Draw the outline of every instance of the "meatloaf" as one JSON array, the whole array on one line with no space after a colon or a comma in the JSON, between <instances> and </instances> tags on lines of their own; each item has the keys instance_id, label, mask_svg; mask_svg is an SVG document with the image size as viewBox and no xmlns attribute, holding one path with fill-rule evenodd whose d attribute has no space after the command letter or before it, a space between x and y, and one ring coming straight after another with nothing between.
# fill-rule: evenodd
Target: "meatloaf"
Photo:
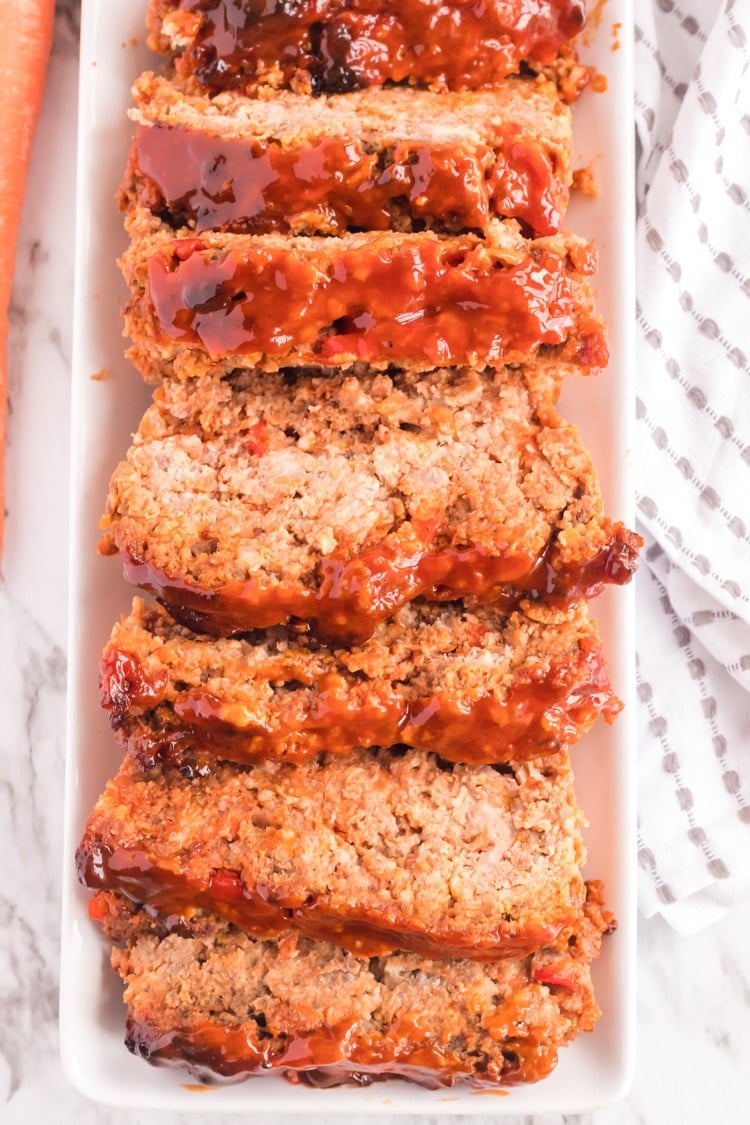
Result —
<instances>
[{"instance_id":1,"label":"meatloaf","mask_svg":"<svg viewBox=\"0 0 750 1125\"><path fill-rule=\"evenodd\" d=\"M442 238L432 233L362 232L336 237L292 237L281 234L250 235L204 232L192 238L175 239L169 229L132 241L120 262L132 295L124 310L125 332L134 341L129 356L150 382L166 376L189 377L236 368L315 364L337 368L358 361L380 368L395 364L424 369L439 365L494 365L529 360L544 346L589 371L601 368L609 360L604 327L594 308L589 278L595 269L595 253L582 238L559 235L531 241L520 236L515 224L492 220L489 239L472 234Z\"/></svg>"},{"instance_id":2,"label":"meatloaf","mask_svg":"<svg viewBox=\"0 0 750 1125\"><path fill-rule=\"evenodd\" d=\"M145 913L110 893L95 896L90 909L110 938L123 946L112 951L112 965L123 980L128 1011L126 1041L130 1050L154 1064L186 1067L201 1081L285 1072L289 1079L323 1087L350 1081L362 1084L397 1075L432 1087L464 1082L477 1086L534 1081L543 1077L556 1065L557 1049L594 1026L599 1016L591 984L590 963L598 955L603 934L612 928L612 917L601 907L601 886L589 883L585 913L553 943L530 956L482 964L467 960L426 960L408 952L363 960L333 945L289 931L278 939L258 940L213 915L197 913L169 934Z\"/></svg>"},{"instance_id":3,"label":"meatloaf","mask_svg":"<svg viewBox=\"0 0 750 1125\"><path fill-rule=\"evenodd\" d=\"M79 877L91 889L117 891L161 914L172 915L198 908L214 911L247 931L270 937L291 927L369 957L397 949L433 956L488 960L541 948L579 918L585 895L579 865L585 857L568 753L502 766L460 766L416 750L358 750L346 757L321 757L300 765L265 762L248 767L220 766L208 774L162 768L144 774L129 755L94 807L78 852Z\"/></svg>"},{"instance_id":4,"label":"meatloaf","mask_svg":"<svg viewBox=\"0 0 750 1125\"><path fill-rule=\"evenodd\" d=\"M495 84L524 65L529 70L555 65L562 55L561 83L572 99L588 79L588 72L577 64L569 42L582 29L585 19L585 0L490 0L479 5L458 0L319 0L303 3L275 0L260 6L241 0L150 0L148 19L150 47L173 56L177 73L210 90L239 88L255 94L261 88L289 86L302 93L347 92L365 86L408 81L440 89L465 89Z\"/></svg>"},{"instance_id":5,"label":"meatloaf","mask_svg":"<svg viewBox=\"0 0 750 1125\"><path fill-rule=\"evenodd\" d=\"M251 99L231 91L212 98L187 92L181 85L147 72L135 83L132 117L137 123L121 195L131 237L141 237L166 227L184 237L210 229L257 233L279 230L300 234L343 234L347 229L394 230L485 231L492 216L518 219L528 233L544 236L558 232L567 206L571 175L571 115L550 83L509 78L497 90L441 95L405 87L312 99L286 92L270 100Z\"/></svg>"},{"instance_id":6,"label":"meatloaf","mask_svg":"<svg viewBox=\"0 0 750 1125\"><path fill-rule=\"evenodd\" d=\"M452 761L488 763L529 758L574 742L602 713L610 722L621 707L607 678L598 634L583 602L572 615L539 622L519 612L506 616L495 608L411 603L359 647L329 650L309 636L282 629L229 640L200 637L175 623L163 609L136 598L130 615L116 624L101 663L102 700L116 732L145 769L160 760L175 765L199 761L204 769L222 759L247 764L266 758L302 763L320 752L343 755L358 746L410 745L433 751Z\"/></svg>"},{"instance_id":7,"label":"meatloaf","mask_svg":"<svg viewBox=\"0 0 750 1125\"><path fill-rule=\"evenodd\" d=\"M345 641L366 639L378 623L415 598L494 602L508 608L525 599L564 603L597 593L605 582L626 582L634 568L639 538L604 517L594 469L575 428L563 422L553 407L561 369L540 363L531 367L493 371L441 369L426 373L315 374L287 371L285 379L242 370L222 379L173 381L158 389L127 456L112 476L101 551L122 554L128 579L158 595L180 622L198 631L224 635L296 621L311 623L318 634Z\"/></svg>"}]
</instances>

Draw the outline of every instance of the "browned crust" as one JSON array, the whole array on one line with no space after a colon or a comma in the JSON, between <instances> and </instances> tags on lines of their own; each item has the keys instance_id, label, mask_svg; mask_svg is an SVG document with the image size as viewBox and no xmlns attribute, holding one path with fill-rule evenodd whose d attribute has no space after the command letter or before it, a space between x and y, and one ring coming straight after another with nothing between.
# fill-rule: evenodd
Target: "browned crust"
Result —
<instances>
[{"instance_id":1,"label":"browned crust","mask_svg":"<svg viewBox=\"0 0 750 1125\"><path fill-rule=\"evenodd\" d=\"M567 205L571 180L571 115L550 84L511 78L494 91L443 95L402 87L315 99L284 92L269 100L250 99L233 92L210 97L189 92L183 85L146 72L134 86L136 128L120 199L130 237L139 238L160 230L182 238L208 229L256 233L278 230L301 234L342 234L348 229L386 230L487 231L491 218L516 218L528 234L551 235L559 231Z\"/></svg>"},{"instance_id":2,"label":"browned crust","mask_svg":"<svg viewBox=\"0 0 750 1125\"><path fill-rule=\"evenodd\" d=\"M330 651L306 636L277 630L275 634L229 640L200 637L177 625L164 610L135 598L131 614L115 626L101 662L102 702L118 735L145 769L160 761L176 766L199 761L205 769L218 759L247 764L267 758L303 763L321 752L344 755L359 746L410 745L435 752L452 761L483 763L531 758L577 740L601 713L611 722L620 707L605 673L601 643L583 604L571 618L547 613L544 623L517 613L507 617L485 606L469 611L456 606L410 605L360 647Z\"/></svg>"},{"instance_id":3,"label":"browned crust","mask_svg":"<svg viewBox=\"0 0 750 1125\"><path fill-rule=\"evenodd\" d=\"M520 22L518 3L496 0L477 6L446 4L440 0L382 0L374 5L336 0L291 8L277 5L236 34L214 34L214 19L219 28L235 21L222 19L220 0L201 14L192 0L151 0L147 21L151 48L172 56L178 73L205 89L240 88L253 95L267 96L268 91L288 86L300 93L347 92L360 87L395 81L423 85L436 90L490 87L521 68L546 72L558 80L562 94L572 101L588 81L588 71L578 64L571 42L586 22L584 0L540 0L524 4Z\"/></svg>"},{"instance_id":4,"label":"browned crust","mask_svg":"<svg viewBox=\"0 0 750 1125\"><path fill-rule=\"evenodd\" d=\"M564 752L540 761L501 767L451 766L421 752L378 750L291 766L269 763L242 770L228 766L192 780L169 770L145 775L128 758L107 787L89 819L78 857L80 878L91 888L117 890L165 915L195 908L213 910L251 932L270 935L291 927L369 956L398 948L433 956L488 960L541 947L578 918L584 895L579 869L583 848L569 762Z\"/></svg>"},{"instance_id":5,"label":"browned crust","mask_svg":"<svg viewBox=\"0 0 750 1125\"><path fill-rule=\"evenodd\" d=\"M184 625L218 635L281 624L294 618L311 623L320 634L345 642L368 637L377 624L417 597L517 605L523 598L567 604L598 592L606 582L626 582L634 568L639 539L604 517L594 469L575 428L564 424L551 405L560 370L541 365L504 372L439 370L424 374L299 375L281 383L256 373L238 373L223 381L173 382L158 391L127 456L112 478L102 550L123 553L128 579L157 594Z\"/></svg>"},{"instance_id":6,"label":"browned crust","mask_svg":"<svg viewBox=\"0 0 750 1125\"><path fill-rule=\"evenodd\" d=\"M432 1087L463 1082L478 1086L536 1081L555 1065L557 1049L594 1026L599 1014L592 991L590 963L599 953L602 936L614 927L611 915L602 908L600 884L591 883L582 917L553 943L529 956L480 965L474 962L425 960L409 953L363 961L335 947L291 933L266 942L249 937L214 916L198 913L166 930L159 921L114 895L96 895L90 910L110 939L125 947L113 951L113 965L123 979L128 1010L127 1045L154 1064L186 1067L203 1081L234 1080L275 1071L316 1086L400 1076Z\"/></svg>"},{"instance_id":7,"label":"browned crust","mask_svg":"<svg viewBox=\"0 0 750 1125\"><path fill-rule=\"evenodd\" d=\"M219 374L238 368L268 369L313 364L334 370L362 360L379 370L396 364L423 371L440 364L480 366L527 362L546 348L561 362L576 363L584 373L601 369L608 361L606 334L594 307L590 281L597 260L594 251L584 240L568 235L526 241L510 224L494 221L488 241L471 234L441 238L432 233L363 232L335 238L205 233L191 239L173 239L170 232L151 233L129 245L120 263L132 296L124 310L125 331L134 342L129 356L148 381L156 382L167 373L182 378Z\"/></svg>"}]
</instances>

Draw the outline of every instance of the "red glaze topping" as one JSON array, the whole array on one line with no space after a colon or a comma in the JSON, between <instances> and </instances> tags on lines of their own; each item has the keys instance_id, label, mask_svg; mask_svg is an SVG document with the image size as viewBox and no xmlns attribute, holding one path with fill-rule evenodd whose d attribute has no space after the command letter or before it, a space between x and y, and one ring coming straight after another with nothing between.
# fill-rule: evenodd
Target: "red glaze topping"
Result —
<instances>
[{"instance_id":1,"label":"red glaze topping","mask_svg":"<svg viewBox=\"0 0 750 1125\"><path fill-rule=\"evenodd\" d=\"M224 636L299 620L309 621L319 635L344 643L366 641L378 623L418 596L440 601L466 599L511 609L525 598L562 606L597 595L605 584L623 585L633 576L642 539L619 523L612 526L610 540L592 558L564 565L553 541L536 560L526 556L493 554L483 547L438 550L428 546L405 558L386 545L373 546L348 560L323 559L318 589L299 584L266 589L257 581L234 582L215 589L204 588L123 553L125 579L155 594L178 622L198 632Z\"/></svg>"},{"instance_id":2,"label":"red glaze topping","mask_svg":"<svg viewBox=\"0 0 750 1125\"><path fill-rule=\"evenodd\" d=\"M533 979L551 988L560 988L572 991L575 987L575 981L571 975L565 969L553 964L553 965L542 966L536 967L533 971Z\"/></svg>"},{"instance_id":3,"label":"red glaze topping","mask_svg":"<svg viewBox=\"0 0 750 1125\"><path fill-rule=\"evenodd\" d=\"M130 696L117 673L121 667L140 668L140 678L129 681L137 685L147 681L137 657L117 649L107 649L101 665L102 696L115 730L123 728L132 751L145 767L159 760L178 766L188 750L244 764L271 757L301 763L322 752L344 754L359 746L392 746L401 744L430 750L451 761L480 764L525 759L575 742L601 713L610 722L621 708L609 685L599 644L583 644L581 651L512 689L504 699L491 694L463 704L442 693L406 702L396 686L379 682L362 685L331 673L317 684L317 702L294 707L292 691L283 710L266 725L261 724L247 707L196 688L177 693L167 710L150 711L161 701L156 683L150 700L136 690ZM145 711L146 722L136 721Z\"/></svg>"},{"instance_id":4,"label":"red glaze topping","mask_svg":"<svg viewBox=\"0 0 750 1125\"><path fill-rule=\"evenodd\" d=\"M367 152L360 143L329 137L288 149L273 142L220 138L174 125L139 126L132 144L130 162L138 183L138 202L167 220L175 228L187 224L199 232L210 228L257 233L295 230L341 234L349 228L387 230L404 210L414 220L432 219L451 230L470 229L484 230L491 216L518 218L533 235L549 235L558 231L568 200L568 186L542 141L524 140L512 126L496 138L497 152L484 144L461 150L460 145L420 145L401 140L383 152Z\"/></svg>"},{"instance_id":5,"label":"red glaze topping","mask_svg":"<svg viewBox=\"0 0 750 1125\"><path fill-rule=\"evenodd\" d=\"M248 932L267 938L293 927L311 938L328 941L362 957L380 956L399 949L434 958L461 957L484 962L531 952L553 942L560 932L574 921L574 917L560 917L553 922L521 928L517 923L498 918L491 931L483 918L479 930L427 932L403 924L395 927L384 912L353 906L343 915L313 899L290 902L272 902L263 887L247 887L237 872L220 870L204 881L188 875L181 869L180 860L163 860L139 848L112 848L85 837L76 854L80 882L94 890L116 891L159 915L179 919L181 914L197 907L211 911Z\"/></svg>"},{"instance_id":6,"label":"red glaze topping","mask_svg":"<svg viewBox=\"0 0 750 1125\"><path fill-rule=\"evenodd\" d=\"M585 20L585 0L489 0L484 4L459 0L268 0L263 5L240 0L174 0L166 6L184 13L178 24L189 42L175 64L182 75L193 75L208 89L253 88L260 83L288 84L315 92L342 92L387 81L411 81L437 88L462 89L491 85L518 71L522 59L543 65L553 63L561 47L582 30Z\"/></svg>"},{"instance_id":7,"label":"red glaze topping","mask_svg":"<svg viewBox=\"0 0 750 1125\"><path fill-rule=\"evenodd\" d=\"M187 1066L201 1081L236 1080L285 1070L288 1080L323 1088L348 1083L363 1085L388 1077L401 1077L432 1089L463 1082L477 1088L537 1081L551 1072L557 1061L557 1049L526 1039L509 1039L494 1061L476 1060L438 1041L413 1020L399 1019L383 1033L359 1031L357 1022L322 1027L311 1032L292 1032L284 1042L263 1035L254 1020L231 1026L207 1021L166 1032L132 1016L128 1018L126 1044L132 1052L156 1065Z\"/></svg>"},{"instance_id":8,"label":"red glaze topping","mask_svg":"<svg viewBox=\"0 0 750 1125\"><path fill-rule=\"evenodd\" d=\"M101 704L104 709L117 711L133 707L143 708L156 705L163 700L163 691L168 679L166 672L163 676L147 675L137 657L125 651L109 649L103 658L100 680L101 694Z\"/></svg>"},{"instance_id":9,"label":"red glaze topping","mask_svg":"<svg viewBox=\"0 0 750 1125\"><path fill-rule=\"evenodd\" d=\"M263 354L281 359L295 352L307 353L322 365L336 365L356 361L383 362L415 361L434 365L514 362L529 358L543 345L570 344L570 358L587 367L605 366L608 355L603 325L583 304L581 274L594 270L594 259L586 256L573 266L567 257L540 249L515 265L499 265L483 243L467 237L445 241L414 236L401 243L383 236L325 261L318 252L255 244L232 250L199 249L200 240L175 241L148 259L147 300L152 306L160 338L204 349L213 360L237 354Z\"/></svg>"}]
</instances>

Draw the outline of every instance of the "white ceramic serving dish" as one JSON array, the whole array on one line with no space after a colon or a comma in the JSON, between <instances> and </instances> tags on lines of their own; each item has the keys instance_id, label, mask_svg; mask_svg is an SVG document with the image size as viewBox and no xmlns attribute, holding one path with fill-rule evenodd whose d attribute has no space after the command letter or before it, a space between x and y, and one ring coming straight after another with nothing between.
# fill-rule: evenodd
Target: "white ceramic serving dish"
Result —
<instances>
[{"instance_id":1,"label":"white ceramic serving dish","mask_svg":"<svg viewBox=\"0 0 750 1125\"><path fill-rule=\"evenodd\" d=\"M634 650L632 590L610 590L595 605L606 643L612 678L627 708L612 729L600 723L573 753L580 799L589 820L587 875L603 879L620 925L595 968L597 995L604 1014L595 1031L562 1052L556 1072L542 1083L501 1094L455 1089L430 1091L395 1080L360 1089L317 1090L292 1086L277 1076L196 1094L187 1074L152 1068L129 1054L123 1045L124 1010L118 982L108 966L108 951L86 911L89 894L76 883L73 854L88 812L121 758L98 702L98 658L116 616L129 607L132 592L121 578L117 562L97 557L98 526L109 475L126 450L149 396L123 356L120 316L126 293L115 262L126 241L114 198L125 162L131 128L126 116L131 81L143 68L158 65L143 43L145 0L84 0L81 47L75 329L73 357L69 675L60 1030L63 1064L71 1082L81 1093L108 1105L190 1111L367 1115L377 1113L498 1115L507 1113L584 1112L622 1097L630 1082L634 1052L635 974L635 833L632 663ZM629 466L633 401L632 31L628 0L608 0L582 54L608 80L606 93L588 93L576 108L577 166L592 164L600 192L596 198L575 200L569 226L595 239L602 255L596 290L609 327L613 361L604 376L571 380L565 392L563 410L579 424L595 458L609 512L631 523L633 515Z\"/></svg>"}]
</instances>

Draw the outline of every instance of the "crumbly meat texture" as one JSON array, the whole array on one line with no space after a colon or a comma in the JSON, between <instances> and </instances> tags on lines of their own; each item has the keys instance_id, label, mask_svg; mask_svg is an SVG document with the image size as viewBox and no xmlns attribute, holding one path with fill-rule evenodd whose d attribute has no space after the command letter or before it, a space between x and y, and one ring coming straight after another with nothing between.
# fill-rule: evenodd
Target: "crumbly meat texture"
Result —
<instances>
[{"instance_id":1,"label":"crumbly meat texture","mask_svg":"<svg viewBox=\"0 0 750 1125\"><path fill-rule=\"evenodd\" d=\"M359 746L406 744L432 750L453 761L492 762L532 757L575 741L601 713L611 722L620 707L607 678L598 634L583 602L570 616L542 611L540 621L518 611L508 616L493 608L411 603L360 646L330 650L307 635L281 629L233 639L209 639L176 624L163 608L135 598L131 613L115 625L101 663L102 701L121 740L145 769L160 760L173 765L199 761L206 770L219 759L246 763L266 758L301 762L320 752L344 754Z\"/></svg>"},{"instance_id":2,"label":"crumbly meat texture","mask_svg":"<svg viewBox=\"0 0 750 1125\"><path fill-rule=\"evenodd\" d=\"M560 72L560 91L572 100L588 80L588 71L578 63L571 42L585 24L585 0L525 0L522 15L516 0L493 0L478 6L432 0L321 0L313 5L274 5L259 17L250 15L238 22L236 11L226 12L231 0L150 0L147 21L150 48L172 56L177 73L206 90L239 88L260 97L285 86L303 94L342 93L386 82L407 82L437 90L490 87L522 68L533 70L547 69L557 77L561 58L567 64ZM577 70L575 82L564 82L572 66Z\"/></svg>"},{"instance_id":3,"label":"crumbly meat texture","mask_svg":"<svg viewBox=\"0 0 750 1125\"><path fill-rule=\"evenodd\" d=\"M206 776L186 777L177 770L157 770L145 775L128 756L103 793L89 819L78 856L80 878L91 888L117 890L165 915L197 907L214 911L248 931L268 935L293 927L367 956L398 949L431 955L486 960L540 948L579 918L585 895L580 869L584 851L569 759L565 752L536 761L499 767L454 766L434 756L411 750L357 751L344 758L322 758L297 766L269 762L250 767L223 766Z\"/></svg>"},{"instance_id":4,"label":"crumbly meat texture","mask_svg":"<svg viewBox=\"0 0 750 1125\"><path fill-rule=\"evenodd\" d=\"M527 231L546 236L559 231L567 205L571 180L571 115L552 84L528 79L509 79L492 91L438 94L404 87L311 99L285 91L268 100L247 97L232 90L213 97L188 92L184 84L147 72L135 83L132 116L137 125L119 201L132 239L170 228L180 238L211 228L239 232L289 231L295 234L340 234L351 228L406 231L425 228L450 233L471 229L484 231L493 216L518 219Z\"/></svg>"},{"instance_id":5,"label":"crumbly meat texture","mask_svg":"<svg viewBox=\"0 0 750 1125\"><path fill-rule=\"evenodd\" d=\"M422 370L439 365L524 363L546 348L561 361L575 363L585 372L601 369L608 361L606 333L594 305L590 279L596 267L596 253L585 240L569 234L526 240L515 222L489 221L487 239L475 234L441 237L432 232L364 231L339 237L235 234L207 231L186 240L160 229L130 243L119 263L132 296L124 308L125 333L134 343L127 354L148 381L220 374L238 367L277 370L282 366L315 364L335 370L361 360L381 369L396 364Z\"/></svg>"},{"instance_id":6,"label":"crumbly meat texture","mask_svg":"<svg viewBox=\"0 0 750 1125\"><path fill-rule=\"evenodd\" d=\"M324 635L365 639L378 622L418 596L516 602L523 597L571 596L595 592L597 581L624 581L634 567L637 539L604 517L593 465L574 426L566 425L553 409L561 369L538 365L499 372L443 369L424 374L289 375L284 381L260 373L238 372L222 380L175 381L157 390L127 456L112 477L101 550L124 555L128 578L160 595L185 624L220 635L283 623L294 617L314 622Z\"/></svg>"},{"instance_id":7,"label":"crumbly meat texture","mask_svg":"<svg viewBox=\"0 0 750 1125\"><path fill-rule=\"evenodd\" d=\"M552 944L527 957L482 964L466 960L436 961L404 953L364 960L325 942L315 942L291 931L274 940L257 940L213 915L198 912L169 934L150 915L112 894L97 895L90 908L109 938L122 946L113 950L112 965L123 980L128 1011L127 1042L131 1050L152 1062L186 1066L201 1079L219 1076L240 1078L280 1069L315 1084L360 1081L397 1075L432 1086L464 1081L477 1085L539 1080L554 1067L557 1049L594 1026L599 1015L592 988L590 963L599 953L603 934L612 928L612 916L603 909L601 885L591 883L582 917Z\"/></svg>"}]
</instances>

